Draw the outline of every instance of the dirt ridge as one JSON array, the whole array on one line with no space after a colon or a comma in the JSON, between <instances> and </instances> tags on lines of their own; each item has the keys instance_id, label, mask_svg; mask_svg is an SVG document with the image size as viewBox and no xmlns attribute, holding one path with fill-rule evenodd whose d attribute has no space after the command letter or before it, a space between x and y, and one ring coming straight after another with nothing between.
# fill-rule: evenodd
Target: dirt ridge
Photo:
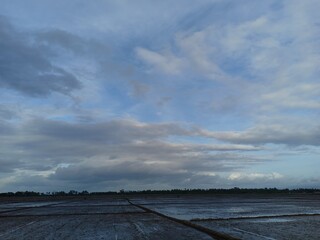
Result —
<instances>
[{"instance_id":1,"label":"dirt ridge","mask_svg":"<svg viewBox=\"0 0 320 240\"><path fill-rule=\"evenodd\" d=\"M130 204L143 210L147 212L152 213L159 216L170 220L184 225L188 227L190 227L201 232L205 233L210 236L214 239L221 240L241 240L238 238L236 238L226 234L218 232L213 230L196 224L186 220L183 220L168 216L158 212L145 207L134 203L129 200L131 199L126 199Z\"/></svg>"},{"instance_id":2,"label":"dirt ridge","mask_svg":"<svg viewBox=\"0 0 320 240\"><path fill-rule=\"evenodd\" d=\"M304 214L291 214L275 215L271 215L255 216L239 217L221 218L199 218L191 219L190 221L200 222L203 221L220 221L237 220L256 219L270 218L274 218L293 217L299 217L320 216L320 214L318 213L312 213L308 214L302 213Z\"/></svg>"}]
</instances>

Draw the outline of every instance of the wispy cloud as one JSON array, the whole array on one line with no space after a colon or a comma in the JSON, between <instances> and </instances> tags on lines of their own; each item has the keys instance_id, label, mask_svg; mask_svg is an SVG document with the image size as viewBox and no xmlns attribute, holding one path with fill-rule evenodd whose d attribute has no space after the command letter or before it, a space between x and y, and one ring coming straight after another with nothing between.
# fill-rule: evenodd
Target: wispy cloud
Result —
<instances>
[{"instance_id":1,"label":"wispy cloud","mask_svg":"<svg viewBox=\"0 0 320 240\"><path fill-rule=\"evenodd\" d=\"M36 43L31 44L32 39L31 39L25 34L17 32L4 17L0 17L0 30L1 38L0 47L2 56L0 62L1 69L0 86L12 89L31 96L41 96L50 94L52 92L57 92L65 94L69 94L72 90L80 88L81 84L79 80L71 73L60 67L53 64L45 54L41 51Z\"/></svg>"},{"instance_id":2,"label":"wispy cloud","mask_svg":"<svg viewBox=\"0 0 320 240\"><path fill-rule=\"evenodd\" d=\"M217 187L270 185L281 186L313 186L317 178L314 168L319 150L319 63L319 19L317 10L320 6L318 0L248 1L163 1L159 2L139 1L101 1L95 4L84 1L37 2L32 0L27 3L11 1L2 2L0 24L0 142L1 158L0 189L26 188L39 182L38 189L76 186L89 188L95 182L95 191L106 186L136 188L140 186L151 188L186 187ZM297 163L294 169L282 167L293 162Z\"/></svg>"}]
</instances>

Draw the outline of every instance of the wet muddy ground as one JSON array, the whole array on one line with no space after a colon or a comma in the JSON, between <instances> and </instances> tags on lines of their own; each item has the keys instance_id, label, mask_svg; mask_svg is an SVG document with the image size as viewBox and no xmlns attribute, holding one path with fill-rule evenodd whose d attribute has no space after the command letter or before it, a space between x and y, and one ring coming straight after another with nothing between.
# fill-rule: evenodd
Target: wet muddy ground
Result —
<instances>
[{"instance_id":1,"label":"wet muddy ground","mask_svg":"<svg viewBox=\"0 0 320 240\"><path fill-rule=\"evenodd\" d=\"M192 196L158 197L147 196L144 198L133 198L132 201L162 214L176 218L187 220L193 223L236 238L249 240L254 239L274 239L289 240L320 239L320 195L316 194L290 194L286 195L282 194L265 194L254 194L234 195L230 194L228 195Z\"/></svg>"},{"instance_id":2,"label":"wet muddy ground","mask_svg":"<svg viewBox=\"0 0 320 240\"><path fill-rule=\"evenodd\" d=\"M136 239L213 239L204 233L150 213L144 211L131 205L126 201L115 199L105 199L101 198L97 200L77 200L66 202L64 201L46 204L43 202L39 204L35 202L13 203L0 203L0 239L15 239L19 240L24 239L109 239L125 240Z\"/></svg>"},{"instance_id":3,"label":"wet muddy ground","mask_svg":"<svg viewBox=\"0 0 320 240\"><path fill-rule=\"evenodd\" d=\"M92 197L80 198L39 201L30 201L23 199L0 201L0 239L120 239L249 239L320 239L320 195L299 195L220 195L174 195L164 196L156 195Z\"/></svg>"}]
</instances>

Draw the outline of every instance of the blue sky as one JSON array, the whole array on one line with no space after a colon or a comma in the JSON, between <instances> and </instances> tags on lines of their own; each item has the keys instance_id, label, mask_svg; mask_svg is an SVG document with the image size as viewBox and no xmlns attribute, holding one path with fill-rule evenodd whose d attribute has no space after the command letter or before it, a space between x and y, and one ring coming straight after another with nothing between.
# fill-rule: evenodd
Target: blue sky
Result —
<instances>
[{"instance_id":1,"label":"blue sky","mask_svg":"<svg viewBox=\"0 0 320 240\"><path fill-rule=\"evenodd\" d=\"M320 96L320 49L319 42L320 32L319 1L224 0L182 1L94 1L74 0L66 1L32 0L28 1L2 0L0 12L0 157L0 191L32 190L37 191L77 190L102 191L126 189L215 188L246 187L277 187L281 188L320 187L316 170L319 166L320 127L319 122Z\"/></svg>"}]
</instances>

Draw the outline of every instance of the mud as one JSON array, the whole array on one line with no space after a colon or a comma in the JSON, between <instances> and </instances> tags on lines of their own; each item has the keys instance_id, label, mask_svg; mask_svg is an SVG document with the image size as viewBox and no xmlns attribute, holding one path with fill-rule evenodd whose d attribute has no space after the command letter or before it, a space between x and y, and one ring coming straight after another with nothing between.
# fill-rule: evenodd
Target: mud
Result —
<instances>
[{"instance_id":1,"label":"mud","mask_svg":"<svg viewBox=\"0 0 320 240\"><path fill-rule=\"evenodd\" d=\"M134 196L130 195L113 197L109 196L79 198L39 199L16 198L12 200L0 201L0 239L81 239L166 239L170 240L189 239L238 239L255 240L266 239L271 240L276 239L281 240L298 239L320 239L320 195L294 195L218 195L168 196L154 195Z\"/></svg>"}]
</instances>

